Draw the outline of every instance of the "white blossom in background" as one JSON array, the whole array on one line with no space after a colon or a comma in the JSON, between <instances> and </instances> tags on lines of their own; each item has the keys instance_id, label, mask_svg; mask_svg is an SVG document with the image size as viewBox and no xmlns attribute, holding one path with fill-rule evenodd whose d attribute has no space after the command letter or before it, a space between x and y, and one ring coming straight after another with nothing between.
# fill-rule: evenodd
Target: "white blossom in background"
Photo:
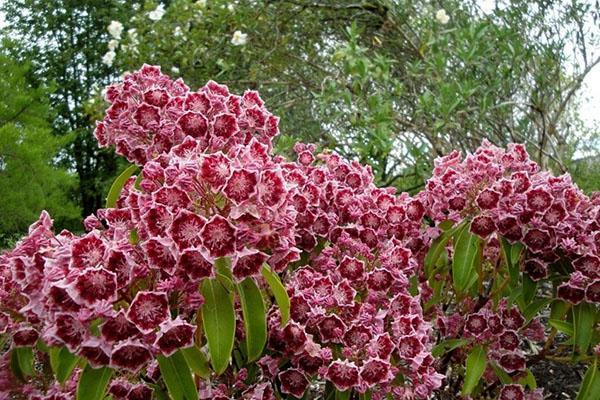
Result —
<instances>
[{"instance_id":1,"label":"white blossom in background","mask_svg":"<svg viewBox=\"0 0 600 400\"><path fill-rule=\"evenodd\" d=\"M174 74L178 74L180 73L180 69L178 67L174 66L171 67L171 72Z\"/></svg>"},{"instance_id":2,"label":"white blossom in background","mask_svg":"<svg viewBox=\"0 0 600 400\"><path fill-rule=\"evenodd\" d=\"M183 33L180 27L178 26L176 27L175 28L173 34L174 37L182 37L183 35Z\"/></svg>"},{"instance_id":3,"label":"white blossom in background","mask_svg":"<svg viewBox=\"0 0 600 400\"><path fill-rule=\"evenodd\" d=\"M116 55L115 51L111 50L109 50L102 58L102 63L110 67L112 66Z\"/></svg>"},{"instance_id":4,"label":"white blossom in background","mask_svg":"<svg viewBox=\"0 0 600 400\"><path fill-rule=\"evenodd\" d=\"M197 2L196 0L196 5L197 5L201 8L205 8L207 4L207 0L198 0Z\"/></svg>"},{"instance_id":5,"label":"white blossom in background","mask_svg":"<svg viewBox=\"0 0 600 400\"><path fill-rule=\"evenodd\" d=\"M108 26L107 29L110 35L115 39L121 39L121 35L123 31L123 25L121 22L113 20Z\"/></svg>"},{"instance_id":6,"label":"white blossom in background","mask_svg":"<svg viewBox=\"0 0 600 400\"><path fill-rule=\"evenodd\" d=\"M233 3L231 3L227 5L227 8L229 12L233 12L235 9L235 7Z\"/></svg>"},{"instance_id":7,"label":"white blossom in background","mask_svg":"<svg viewBox=\"0 0 600 400\"><path fill-rule=\"evenodd\" d=\"M159 4L155 10L151 11L148 15L151 20L155 21L159 21L163 17L166 12L163 5L161 4Z\"/></svg>"},{"instance_id":8,"label":"white blossom in background","mask_svg":"<svg viewBox=\"0 0 600 400\"><path fill-rule=\"evenodd\" d=\"M233 35L231 41L232 44L236 46L241 46L246 44L247 42L247 34L240 32L242 31L236 30Z\"/></svg>"},{"instance_id":9,"label":"white blossom in background","mask_svg":"<svg viewBox=\"0 0 600 400\"><path fill-rule=\"evenodd\" d=\"M139 42L138 35L136 29L131 28L127 32L129 38L129 42L130 44L126 47L134 53L138 53L138 48ZM123 46L124 51L125 50L125 46Z\"/></svg>"},{"instance_id":10,"label":"white blossom in background","mask_svg":"<svg viewBox=\"0 0 600 400\"><path fill-rule=\"evenodd\" d=\"M108 42L108 49L112 51L115 51L119 45L119 40L113 39Z\"/></svg>"},{"instance_id":11,"label":"white blossom in background","mask_svg":"<svg viewBox=\"0 0 600 400\"><path fill-rule=\"evenodd\" d=\"M138 37L138 35L136 29L132 28L127 31L128 36L131 43L139 44Z\"/></svg>"},{"instance_id":12,"label":"white blossom in background","mask_svg":"<svg viewBox=\"0 0 600 400\"><path fill-rule=\"evenodd\" d=\"M441 9L437 11L435 17L436 19L439 23L444 25L448 23L450 18L444 9Z\"/></svg>"}]
</instances>

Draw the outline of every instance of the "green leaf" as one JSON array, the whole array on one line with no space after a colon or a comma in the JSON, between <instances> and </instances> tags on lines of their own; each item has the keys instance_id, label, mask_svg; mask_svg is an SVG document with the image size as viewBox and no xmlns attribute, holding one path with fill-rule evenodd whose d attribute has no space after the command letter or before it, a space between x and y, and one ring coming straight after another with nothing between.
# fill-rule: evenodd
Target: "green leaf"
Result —
<instances>
[{"instance_id":1,"label":"green leaf","mask_svg":"<svg viewBox=\"0 0 600 400\"><path fill-rule=\"evenodd\" d=\"M267 338L266 313L264 301L260 290L252 278L247 278L236 286L240 297L245 327L246 339L247 361L250 362L259 358L262 354Z\"/></svg>"},{"instance_id":2,"label":"green leaf","mask_svg":"<svg viewBox=\"0 0 600 400\"><path fill-rule=\"evenodd\" d=\"M194 345L194 346L186 348L180 350L192 371L196 374L205 379L209 379L211 372L208 360L202 351L198 347Z\"/></svg>"},{"instance_id":3,"label":"green leaf","mask_svg":"<svg viewBox=\"0 0 600 400\"><path fill-rule=\"evenodd\" d=\"M533 390L537 388L537 384L536 380L534 376L529 368L526 368L525 373L525 374L519 381L519 382L522 386L526 386L531 390Z\"/></svg>"},{"instance_id":4,"label":"green leaf","mask_svg":"<svg viewBox=\"0 0 600 400\"><path fill-rule=\"evenodd\" d=\"M285 288L282 283L277 274L272 272L269 267L265 264L262 269L262 275L267 282L272 292L276 302L279 307L280 312L281 316L281 324L282 326L286 325L289 319L290 307L291 306L289 297Z\"/></svg>"},{"instance_id":5,"label":"green leaf","mask_svg":"<svg viewBox=\"0 0 600 400\"><path fill-rule=\"evenodd\" d=\"M451 351L455 349L463 346L470 341L466 339L448 339L439 343L432 348L432 355L435 357L439 357L445 353Z\"/></svg>"},{"instance_id":6,"label":"green leaf","mask_svg":"<svg viewBox=\"0 0 600 400\"><path fill-rule=\"evenodd\" d=\"M234 342L235 330L235 313L233 303L229 294L225 289L217 280L205 279L202 285L201 291L205 301L202 307L202 318L205 334L207 339L211 362L213 368L217 374L223 373L228 366Z\"/></svg>"},{"instance_id":7,"label":"green leaf","mask_svg":"<svg viewBox=\"0 0 600 400\"><path fill-rule=\"evenodd\" d=\"M129 179L138 168L138 165L131 165L126 169L116 178L111 187L106 198L106 208L115 208L118 199L123 187L128 179Z\"/></svg>"},{"instance_id":8,"label":"green leaf","mask_svg":"<svg viewBox=\"0 0 600 400\"><path fill-rule=\"evenodd\" d=\"M462 390L462 395L470 395L477 385L486 368L486 350L481 344L473 348L469 354L466 361L466 369L463 387Z\"/></svg>"},{"instance_id":9,"label":"green leaf","mask_svg":"<svg viewBox=\"0 0 600 400\"><path fill-rule=\"evenodd\" d=\"M520 270L518 262L523 248L523 245L519 242L512 244L506 239L503 236L501 239L501 249L502 255L506 263L509 274L510 279L511 287L515 287L518 285L519 281Z\"/></svg>"},{"instance_id":10,"label":"green leaf","mask_svg":"<svg viewBox=\"0 0 600 400\"><path fill-rule=\"evenodd\" d=\"M495 373L498 377L500 380L502 384L510 384L513 382L511 377L501 368L494 362L490 362L490 364Z\"/></svg>"},{"instance_id":11,"label":"green leaf","mask_svg":"<svg viewBox=\"0 0 600 400\"><path fill-rule=\"evenodd\" d=\"M33 375L34 371L33 366L33 351L31 347L15 347L12 351L11 355L11 359L10 366L12 371L18 379L24 380L25 377Z\"/></svg>"},{"instance_id":12,"label":"green leaf","mask_svg":"<svg viewBox=\"0 0 600 400\"><path fill-rule=\"evenodd\" d=\"M185 358L179 350L172 355L168 357L160 355L157 358L159 364L161 375L164 381L170 396L174 400L197 400L198 396L197 391L191 371Z\"/></svg>"},{"instance_id":13,"label":"green leaf","mask_svg":"<svg viewBox=\"0 0 600 400\"><path fill-rule=\"evenodd\" d=\"M552 300L550 299L537 299L527 305L523 311L523 315L525 318L525 326L538 314L538 312L542 309Z\"/></svg>"},{"instance_id":14,"label":"green leaf","mask_svg":"<svg viewBox=\"0 0 600 400\"><path fill-rule=\"evenodd\" d=\"M552 304L550 312L550 318L559 320L563 318L569 309L571 305L568 303L564 301L557 299L555 299Z\"/></svg>"},{"instance_id":15,"label":"green leaf","mask_svg":"<svg viewBox=\"0 0 600 400\"><path fill-rule=\"evenodd\" d=\"M92 368L88 363L83 371L78 381L76 399L79 400L100 400L104 399L108 383L114 371L107 367L103 367L96 369Z\"/></svg>"},{"instance_id":16,"label":"green leaf","mask_svg":"<svg viewBox=\"0 0 600 400\"><path fill-rule=\"evenodd\" d=\"M572 323L567 322L555 319L549 319L548 321L549 325L550 325L559 331L569 336L573 336L574 332L574 328Z\"/></svg>"},{"instance_id":17,"label":"green leaf","mask_svg":"<svg viewBox=\"0 0 600 400\"><path fill-rule=\"evenodd\" d=\"M79 357L70 353L66 347L51 347L49 350L50 364L53 371L55 375L57 380L62 384L70 377L73 370L79 361Z\"/></svg>"},{"instance_id":18,"label":"green leaf","mask_svg":"<svg viewBox=\"0 0 600 400\"><path fill-rule=\"evenodd\" d=\"M534 298L537 290L537 282L532 280L526 273L523 273L522 280L522 287L523 285L522 293L522 311L524 312L526 308Z\"/></svg>"},{"instance_id":19,"label":"green leaf","mask_svg":"<svg viewBox=\"0 0 600 400\"><path fill-rule=\"evenodd\" d=\"M335 400L349 400L352 393L352 390L340 391L336 389L335 394Z\"/></svg>"},{"instance_id":20,"label":"green leaf","mask_svg":"<svg viewBox=\"0 0 600 400\"><path fill-rule=\"evenodd\" d=\"M597 360L589 366L583 379L576 400L597 400L600 396L600 372L597 365L598 361Z\"/></svg>"},{"instance_id":21,"label":"green leaf","mask_svg":"<svg viewBox=\"0 0 600 400\"><path fill-rule=\"evenodd\" d=\"M471 234L468 228L462 228L454 245L454 252L452 268L453 283L457 294L462 294L476 281L477 273L477 263L480 262L480 256L483 242L478 235Z\"/></svg>"},{"instance_id":22,"label":"green leaf","mask_svg":"<svg viewBox=\"0 0 600 400\"><path fill-rule=\"evenodd\" d=\"M438 260L445 249L448 242L451 239L455 232L459 230L465 226L465 223L461 223L461 224L453 228L449 228L433 241L427 254L424 260L424 264L427 278L430 279L433 271Z\"/></svg>"},{"instance_id":23,"label":"green leaf","mask_svg":"<svg viewBox=\"0 0 600 400\"><path fill-rule=\"evenodd\" d=\"M583 302L573 307L573 314L574 340L575 344L579 349L582 355L586 353L590 344L596 317L596 309L593 305Z\"/></svg>"}]
</instances>

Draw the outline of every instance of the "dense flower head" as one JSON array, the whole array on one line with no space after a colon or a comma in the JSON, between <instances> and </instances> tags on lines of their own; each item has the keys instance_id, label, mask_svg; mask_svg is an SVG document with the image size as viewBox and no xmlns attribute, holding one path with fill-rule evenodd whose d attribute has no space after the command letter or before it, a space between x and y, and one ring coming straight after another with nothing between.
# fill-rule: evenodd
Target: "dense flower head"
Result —
<instances>
[{"instance_id":1,"label":"dense flower head","mask_svg":"<svg viewBox=\"0 0 600 400\"><path fill-rule=\"evenodd\" d=\"M277 134L277 119L267 112L257 92L248 91L242 96L231 95L225 86L212 82L193 93L180 81L172 81L155 67L145 66L139 71L126 76L123 83L109 87L105 96L111 104L104 121L99 123L96 134L101 145L115 145L118 152L142 167L138 176L126 181L115 208L101 209L85 220L86 234L76 235L66 231L54 233L50 216L45 212L16 247L0 256L0 298L3 306L0 315L0 331L11 331L12 346L34 346L40 337L47 345L67 347L70 352L85 358L95 367L108 366L126 373L135 373L151 367L151 362L159 353L167 356L194 343L196 313L204 301L198 289L201 280L215 277L215 262L226 259L236 281L258 276L263 265L270 259L279 271L297 259L300 251L295 248L296 211L292 202L291 186L285 179L282 159L271 155L271 138ZM135 395L128 391L127 398L143 397L146 389L138 388Z\"/></svg>"},{"instance_id":2,"label":"dense flower head","mask_svg":"<svg viewBox=\"0 0 600 400\"><path fill-rule=\"evenodd\" d=\"M111 105L108 109L104 120L97 125L95 135L101 146L115 146L117 152L136 164L141 165L169 151L173 147L182 143L186 137L192 137L198 140L202 149L211 152L219 150L227 151L230 147L238 144L245 145L254 137L260 142L270 146L271 138L278 134L278 118L269 113L257 93L249 90L242 96L232 95L226 86L211 81L195 92L190 90L181 79L174 81L166 75L162 74L159 67L145 65L138 71L125 75L123 82L109 87L106 92L105 98Z\"/></svg>"},{"instance_id":3,"label":"dense flower head","mask_svg":"<svg viewBox=\"0 0 600 400\"><path fill-rule=\"evenodd\" d=\"M417 387L424 398L440 385L441 377L435 371L431 354L430 325L424 320L419 299L409 293L409 279L416 276L418 263L417 255L421 254L424 241L421 231L422 205L406 195L395 196L393 189L376 189L370 169L345 160L332 152L313 156L314 146L298 144L296 148L300 162L284 168L286 179L295 185L296 222L300 231L297 246L311 255L306 266L300 260L287 285L291 300L291 322L283 329L279 328L276 318L272 319L270 346L290 359L292 367L279 374L280 385L289 393L300 398L308 386L309 379L325 379L343 391L353 387L362 392L376 387L383 392L392 393L395 375L403 374L407 380L400 386Z\"/></svg>"},{"instance_id":4,"label":"dense flower head","mask_svg":"<svg viewBox=\"0 0 600 400\"><path fill-rule=\"evenodd\" d=\"M555 177L538 169L520 144L501 149L487 143L463 160L457 151L439 159L424 191L413 197L390 188L377 188L370 168L328 151L317 154L315 145L296 143L297 162L272 155L272 138L278 134L278 119L268 112L257 92L248 91L239 97L214 81L195 91L161 73L159 68L146 65L106 91L109 108L94 132L101 146L115 146L117 152L141 167L138 175L127 180L113 208L101 209L83 221L87 233L54 232L51 218L45 211L14 248L0 255L0 334L9 336L11 348L61 345L96 368L106 365L117 371L107 390L114 399L149 399L161 374L156 359L198 344L198 311L205 302L198 288L202 281L217 276L219 266L230 269L233 284L251 278L264 287L260 272L265 264L281 275L291 303L289 322L282 326L278 305L269 303L267 350L250 375L246 368L233 369L220 377L197 383L201 399L234 398L272 400L277 392L301 399L313 387L326 382L339 390L372 391L374 398L429 398L441 385L443 376L435 370L440 366L432 354L433 339L467 338L466 348L451 355L452 360L465 359L463 350L484 344L488 358L513 377L525 371L524 339L537 343L545 339L544 327L536 317L525 318L516 306L504 300L466 298L446 309L430 303L433 293L422 265L431 243L443 230L425 222L469 223L470 232L485 239L484 263L491 265L500 257L500 239L524 243L523 270L534 282L551 276L554 263L567 261L568 275L555 275L557 297L572 303L600 303L600 196L587 197L565 176ZM22 391L30 398L73 398L74 382L48 384L44 391L15 385L6 352L0 358L0 398ZM542 394L514 384L500 387L498 399L538 399ZM245 338L240 302L236 300L236 338L241 344ZM134 378L143 372L144 384Z\"/></svg>"},{"instance_id":5,"label":"dense flower head","mask_svg":"<svg viewBox=\"0 0 600 400\"><path fill-rule=\"evenodd\" d=\"M457 151L436 160L432 178L427 181L425 190L417 196L426 207L428 216L437 222L448 220L456 222L470 221L470 231L483 238L504 237L511 243L522 242L527 248L524 270L536 281L548 277L550 266L561 258L572 263L571 279L559 288L559 297L574 303L582 301L589 286L594 293L594 283L600 275L600 248L597 240L599 228L600 202L597 196L590 198L580 191L567 174L556 177L547 172L540 170L538 165L530 159L523 145L511 144L505 150L485 142L478 150L462 159ZM598 302L592 293L588 300Z\"/></svg>"}]
</instances>

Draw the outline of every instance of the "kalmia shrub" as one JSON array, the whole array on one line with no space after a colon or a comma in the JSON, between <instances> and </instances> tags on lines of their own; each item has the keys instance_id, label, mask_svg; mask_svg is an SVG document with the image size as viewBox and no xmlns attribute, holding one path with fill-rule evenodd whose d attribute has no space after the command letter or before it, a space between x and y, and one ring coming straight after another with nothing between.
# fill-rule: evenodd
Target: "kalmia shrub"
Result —
<instances>
[{"instance_id":1,"label":"kalmia shrub","mask_svg":"<svg viewBox=\"0 0 600 400\"><path fill-rule=\"evenodd\" d=\"M115 182L107 198L107 207L84 219L86 233L54 232L51 218L45 211L16 247L0 255L0 338L5 349L0 356L0 398L61 399L162 399L282 399L286 398L425 399L444 392L452 396L539 400L544 396L529 367L544 360L589 363L579 397L594 399L599 391L597 309L600 298L600 196L586 197L566 176L556 177L539 169L520 144L501 149L487 143L463 159L457 151L439 159L424 191L414 196L375 186L370 168L327 151L318 154L314 145L297 143L295 162L272 154L272 139L278 135L278 122L254 90L238 96L213 81L195 92L149 65L107 88L106 99L111 105L94 132L101 146L110 146L133 163Z\"/></svg>"}]
</instances>

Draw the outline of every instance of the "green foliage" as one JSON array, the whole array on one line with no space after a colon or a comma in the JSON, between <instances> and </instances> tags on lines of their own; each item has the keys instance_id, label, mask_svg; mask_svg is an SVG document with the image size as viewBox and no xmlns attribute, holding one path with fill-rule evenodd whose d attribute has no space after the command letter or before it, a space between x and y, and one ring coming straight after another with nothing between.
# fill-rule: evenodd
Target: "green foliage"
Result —
<instances>
[{"instance_id":1,"label":"green foliage","mask_svg":"<svg viewBox=\"0 0 600 400\"><path fill-rule=\"evenodd\" d=\"M205 279L202 284L201 292L206 302L202 305L202 319L204 330L208 344L211 361L213 368L217 374L223 373L229 364L234 343L235 329L235 313L233 303L228 292L221 284L218 280L210 279Z\"/></svg>"},{"instance_id":2,"label":"green foliage","mask_svg":"<svg viewBox=\"0 0 600 400\"><path fill-rule=\"evenodd\" d=\"M47 209L60 225L69 225L79 218L79 210L70 197L70 192L74 189L76 182L71 174L55 165L61 156L59 152L66 142L65 138L58 138L52 135L47 120L49 113L47 101L48 90L43 87L34 87L27 82L26 76L29 72L29 65L21 64L9 57L4 48L0 53L0 90L4 95L0 101L0 216L0 232L7 237L21 233L37 218L42 210ZM0 242L0 249L8 244Z\"/></svg>"},{"instance_id":3,"label":"green foliage","mask_svg":"<svg viewBox=\"0 0 600 400\"><path fill-rule=\"evenodd\" d=\"M485 370L487 361L487 351L484 346L478 345L471 350L466 360L466 369L463 387L461 392L463 396L471 394L479 382Z\"/></svg>"},{"instance_id":4,"label":"green foliage","mask_svg":"<svg viewBox=\"0 0 600 400\"><path fill-rule=\"evenodd\" d=\"M166 385L171 398L174 400L197 400L198 398L197 390L189 367L184 357L179 350L172 355L168 357L160 355L157 357L162 377Z\"/></svg>"},{"instance_id":5,"label":"green foliage","mask_svg":"<svg viewBox=\"0 0 600 400\"><path fill-rule=\"evenodd\" d=\"M411 191L419 188L429 171L433 158L455 149L470 151L486 138L500 145L513 141L525 142L542 165L564 170L578 147L597 135L594 130L585 133L575 107L582 80L598 61L590 51L598 40L599 29L582 29L594 25L593 18L598 6L583 1L567 2L510 2L484 14L476 1L415 2L411 0L358 2L320 1L264 1L233 3L223 0L208 1L205 6L183 0L171 1L161 21L150 21L147 13L157 5L149 1L130 21L122 20L126 29L135 29L135 35L124 37L117 52L117 62L122 70L132 70L144 62L162 65L164 71L184 78L193 88L213 79L227 84L238 93L248 88L260 90L270 109L282 117L282 136L277 143L280 151L288 151L297 140L311 141L372 165L378 182ZM248 34L247 44L238 46L230 42L236 29ZM435 13L442 7L451 16L445 25L436 20Z\"/></svg>"},{"instance_id":6,"label":"green foliage","mask_svg":"<svg viewBox=\"0 0 600 400\"><path fill-rule=\"evenodd\" d=\"M76 395L77 400L102 400L104 398L108 384L112 376L114 371L107 367L93 368L88 364L84 369L79 378Z\"/></svg>"},{"instance_id":7,"label":"green foliage","mask_svg":"<svg viewBox=\"0 0 600 400\"><path fill-rule=\"evenodd\" d=\"M237 285L237 289L240 299L243 315L245 331L245 346L248 362L254 361L262 355L267 339L267 332L266 311L264 302L261 291L256 284L253 278L247 278Z\"/></svg>"},{"instance_id":8,"label":"green foliage","mask_svg":"<svg viewBox=\"0 0 600 400\"><path fill-rule=\"evenodd\" d=\"M111 21L118 18L127 19L137 2L117 0L85 0L75 1L53 0L16 0L1 3L0 8L7 22L2 32L7 36L19 40L20 46L10 49L18 63L30 60L32 66L27 76L28 82L34 85L53 85L53 90L50 94L50 106L56 117L50 119L53 133L58 136L68 135L61 144L61 156L57 161L76 174L78 182L76 189L77 200L85 217L104 205L104 197L117 171L122 168L113 151L99 150L93 136L94 120L89 118L85 111L90 95L117 77L115 70L102 63L102 57L107 52L106 44L109 39L107 28Z\"/></svg>"}]
</instances>

